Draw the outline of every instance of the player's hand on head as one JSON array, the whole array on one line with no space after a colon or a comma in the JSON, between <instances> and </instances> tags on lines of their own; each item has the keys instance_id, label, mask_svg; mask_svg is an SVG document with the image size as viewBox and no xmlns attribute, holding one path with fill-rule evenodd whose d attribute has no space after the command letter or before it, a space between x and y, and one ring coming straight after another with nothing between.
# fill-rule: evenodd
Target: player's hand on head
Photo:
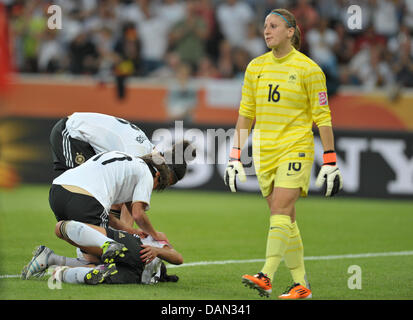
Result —
<instances>
[{"instance_id":1,"label":"player's hand on head","mask_svg":"<svg viewBox=\"0 0 413 320\"><path fill-rule=\"evenodd\" d=\"M134 234L138 235L141 238L146 238L149 234L142 230L138 228L136 229L134 229Z\"/></svg>"},{"instance_id":2,"label":"player's hand on head","mask_svg":"<svg viewBox=\"0 0 413 320\"><path fill-rule=\"evenodd\" d=\"M243 166L242 162L240 160L240 149L236 148L233 148L231 152L229 161L228 162L224 177L224 183L230 188L231 192L236 192L237 190L236 181L237 176L241 182L245 182L246 180L246 175Z\"/></svg>"},{"instance_id":3,"label":"player's hand on head","mask_svg":"<svg viewBox=\"0 0 413 320\"><path fill-rule=\"evenodd\" d=\"M141 245L142 249L143 248L140 252L140 256L142 261L146 264L150 263L150 262L158 256L159 252L158 253L158 248L150 246L151 245Z\"/></svg>"},{"instance_id":4,"label":"player's hand on head","mask_svg":"<svg viewBox=\"0 0 413 320\"><path fill-rule=\"evenodd\" d=\"M343 180L339 169L336 162L336 153L332 151L329 151L324 153L323 157L324 163L321 168L318 175L316 180L315 185L320 188L324 185L324 192L323 192L326 197L330 197L335 195L342 189L343 185Z\"/></svg>"}]
</instances>

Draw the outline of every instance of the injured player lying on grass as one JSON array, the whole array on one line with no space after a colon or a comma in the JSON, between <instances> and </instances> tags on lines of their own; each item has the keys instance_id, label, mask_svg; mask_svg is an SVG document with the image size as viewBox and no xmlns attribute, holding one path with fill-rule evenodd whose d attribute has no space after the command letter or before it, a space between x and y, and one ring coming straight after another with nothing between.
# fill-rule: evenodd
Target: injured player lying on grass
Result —
<instances>
[{"instance_id":1,"label":"injured player lying on grass","mask_svg":"<svg viewBox=\"0 0 413 320\"><path fill-rule=\"evenodd\" d=\"M56 224L55 232L58 237L79 248L84 253L81 257L73 258L56 255L53 250L43 245L37 247L33 253L33 257L27 265L22 270L21 278L26 280L43 276L46 272L52 274L53 280L69 283L80 284L97 284L101 283L114 284L153 284L159 282L178 282L178 277L174 275L167 275L166 267L163 261L177 265L183 263L182 255L178 252L168 243L164 241L156 241L149 236L142 238L137 235L114 229L110 227L104 228L71 220L69 221L61 221Z\"/></svg>"}]
</instances>

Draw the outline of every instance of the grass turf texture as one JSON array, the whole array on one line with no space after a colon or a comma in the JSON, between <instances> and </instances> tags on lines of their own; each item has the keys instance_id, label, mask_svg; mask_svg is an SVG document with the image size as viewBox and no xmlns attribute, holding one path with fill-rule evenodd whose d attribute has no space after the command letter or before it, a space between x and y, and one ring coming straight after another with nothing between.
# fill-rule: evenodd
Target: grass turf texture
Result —
<instances>
[{"instance_id":1,"label":"grass turf texture","mask_svg":"<svg viewBox=\"0 0 413 320\"><path fill-rule=\"evenodd\" d=\"M258 194L243 194L171 191L153 194L149 216L154 226L159 230L165 232L177 250L183 254L185 262L264 259L269 216L265 200ZM305 256L318 256L407 251L412 250L413 201L375 200L344 198L327 199L310 196L297 202L297 219L304 243ZM191 266L170 269L169 273L179 275L179 283L161 283L153 286L133 285L101 285L95 286L62 284L62 289L50 290L47 284L48 277L26 281L15 278L0 278L0 299L62 299L92 300L99 299L174 300L266 300L241 284L241 276L246 273L253 274L259 271L264 262L249 262L213 265ZM313 299L357 300L376 299L413 299L412 255L306 261L307 274L313 290ZM48 204L48 185L24 185L16 190L0 192L0 275L17 275L30 259L33 250L37 245L45 244L61 255L74 256L75 249L54 235L55 218ZM288 270L281 261L270 299L275 299L292 281ZM350 276L347 269L352 265L359 265L362 271L362 290L349 289L347 283Z\"/></svg>"}]
</instances>

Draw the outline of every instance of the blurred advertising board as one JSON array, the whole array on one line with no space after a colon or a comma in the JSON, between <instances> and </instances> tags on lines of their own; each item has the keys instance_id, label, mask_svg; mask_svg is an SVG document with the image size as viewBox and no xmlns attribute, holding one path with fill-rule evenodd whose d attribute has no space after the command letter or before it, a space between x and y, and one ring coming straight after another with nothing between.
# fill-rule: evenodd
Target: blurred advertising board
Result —
<instances>
[{"instance_id":1,"label":"blurred advertising board","mask_svg":"<svg viewBox=\"0 0 413 320\"><path fill-rule=\"evenodd\" d=\"M336 147L339 165L344 181L343 196L375 197L380 198L413 198L413 133L409 132L383 131L335 130ZM159 150L166 150L173 140L187 139L192 142L197 150L197 157L189 163L186 177L177 184L173 189L224 191L229 192L223 181L223 176L232 142L233 126L224 125L195 125L179 121L163 123L131 121L142 129ZM21 183L51 183L53 175L49 139L50 130L59 118L2 117L0 121L0 187L12 187ZM238 187L241 192L251 192L260 194L259 188L254 172L250 137L248 145L243 152L243 160L248 176L246 183L238 183ZM317 132L314 132L315 140L315 159L311 178L310 195L320 195L321 191L313 185L322 160L322 147Z\"/></svg>"}]
</instances>

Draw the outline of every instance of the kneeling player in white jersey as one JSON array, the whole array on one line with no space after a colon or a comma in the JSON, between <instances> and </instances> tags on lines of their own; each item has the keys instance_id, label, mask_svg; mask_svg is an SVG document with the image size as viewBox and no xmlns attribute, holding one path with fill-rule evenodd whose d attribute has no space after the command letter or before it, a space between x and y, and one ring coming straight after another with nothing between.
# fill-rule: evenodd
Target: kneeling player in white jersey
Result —
<instances>
[{"instance_id":1,"label":"kneeling player in white jersey","mask_svg":"<svg viewBox=\"0 0 413 320\"><path fill-rule=\"evenodd\" d=\"M53 250L43 245L36 248L33 258L24 268L22 272L22 279L28 279L44 275L49 267L53 278L58 281L79 284L83 283L90 284L97 284L101 283L116 284L134 283L139 284L153 284L159 282L177 282L179 278L174 275L168 275L164 261L174 264L183 264L182 255L178 252L168 243L164 241L156 241L150 236L144 238L110 228L103 228L74 221L61 221L56 224L55 232L58 237L88 252L87 259L84 266L79 265L74 268L72 264L66 265L70 258L56 255Z\"/></svg>"},{"instance_id":2,"label":"kneeling player in white jersey","mask_svg":"<svg viewBox=\"0 0 413 320\"><path fill-rule=\"evenodd\" d=\"M67 170L78 166L100 152L116 151L124 152L135 157L140 157L156 151L154 146L143 131L137 126L124 119L104 114L96 113L77 112L60 120L56 123L51 132L50 137L55 177L61 174ZM175 183L184 177L186 170L186 163L184 158L175 156L175 149L184 152L188 144L185 140L181 144L173 145L170 151L172 163L168 163L174 172L177 179ZM124 209L121 216L121 205L117 205L112 207L111 213L118 217L132 228L133 222L130 216L126 214Z\"/></svg>"},{"instance_id":3,"label":"kneeling player in white jersey","mask_svg":"<svg viewBox=\"0 0 413 320\"><path fill-rule=\"evenodd\" d=\"M142 231L151 236L156 240L168 240L163 233L156 232L145 212L150 209L150 199L153 190L162 190L176 182L177 178L169 166L165 163L165 159L158 153L153 153L140 158L134 157L128 154L117 151L99 153L80 166L66 171L54 180L49 193L49 202L57 221L68 220L73 220L103 227L111 226L116 229L136 233L136 230L122 223L117 219L108 214L113 204L124 204L129 213Z\"/></svg>"},{"instance_id":4,"label":"kneeling player in white jersey","mask_svg":"<svg viewBox=\"0 0 413 320\"><path fill-rule=\"evenodd\" d=\"M119 151L127 153L133 156L142 156L153 152L155 147L149 140L146 135L140 128L126 120L105 114L94 113L77 112L58 121L53 128L50 135L50 140L52 151L54 169L58 175L67 170L76 167L98 153L110 151Z\"/></svg>"}]
</instances>

